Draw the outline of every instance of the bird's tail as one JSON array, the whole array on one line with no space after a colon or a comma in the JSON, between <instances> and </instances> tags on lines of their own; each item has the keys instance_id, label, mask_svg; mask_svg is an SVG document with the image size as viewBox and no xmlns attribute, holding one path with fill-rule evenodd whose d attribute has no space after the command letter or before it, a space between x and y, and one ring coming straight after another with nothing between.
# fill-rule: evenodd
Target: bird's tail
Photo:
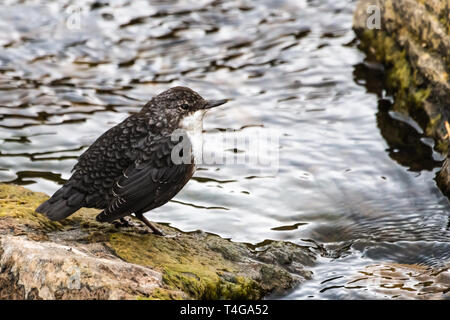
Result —
<instances>
[{"instance_id":1,"label":"bird's tail","mask_svg":"<svg viewBox=\"0 0 450 320\"><path fill-rule=\"evenodd\" d=\"M48 218L55 221L64 219L72 214L83 206L85 198L85 194L71 188L70 185L65 185L60 189L49 199L41 204L35 211L39 213L45 214Z\"/></svg>"}]
</instances>

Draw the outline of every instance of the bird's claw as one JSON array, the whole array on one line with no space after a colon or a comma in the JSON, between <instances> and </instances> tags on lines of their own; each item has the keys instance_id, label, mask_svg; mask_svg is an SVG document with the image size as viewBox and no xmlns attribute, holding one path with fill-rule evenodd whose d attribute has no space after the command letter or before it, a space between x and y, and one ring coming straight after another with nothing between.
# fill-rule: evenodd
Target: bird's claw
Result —
<instances>
[{"instance_id":1,"label":"bird's claw","mask_svg":"<svg viewBox=\"0 0 450 320\"><path fill-rule=\"evenodd\" d=\"M154 235L165 237L173 237L167 235L161 230L155 226L155 224L149 221L144 217L140 215L136 217L149 228L144 227L141 223L140 223L133 221L131 218L127 217L120 218L120 220L116 220L112 222L115 227L118 228L133 228L137 229L137 232L141 234L150 234L149 229L151 230Z\"/></svg>"}]
</instances>

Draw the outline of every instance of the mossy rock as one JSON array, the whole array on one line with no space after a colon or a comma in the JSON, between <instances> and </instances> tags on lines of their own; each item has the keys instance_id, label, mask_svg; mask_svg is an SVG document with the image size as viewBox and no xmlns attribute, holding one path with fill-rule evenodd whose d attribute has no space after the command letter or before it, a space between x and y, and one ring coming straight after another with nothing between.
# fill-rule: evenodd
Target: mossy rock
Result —
<instances>
[{"instance_id":1,"label":"mossy rock","mask_svg":"<svg viewBox=\"0 0 450 320\"><path fill-rule=\"evenodd\" d=\"M423 80L419 74L413 70L407 58L406 51L398 46L394 38L382 31L378 30L364 30L360 35L361 42L359 47L364 51L368 53L369 57L384 64L386 68L386 78L388 87L395 96L394 105L394 110L406 113L413 113L423 106L431 92L431 85L424 85Z\"/></svg>"},{"instance_id":2,"label":"mossy rock","mask_svg":"<svg viewBox=\"0 0 450 320\"><path fill-rule=\"evenodd\" d=\"M0 218L13 218L23 224L36 228L41 228L46 231L54 231L62 228L62 224L57 222L53 222L42 215L34 212L34 209L49 197L42 193L37 193L21 188L15 187L10 185L0 184Z\"/></svg>"},{"instance_id":3,"label":"mossy rock","mask_svg":"<svg viewBox=\"0 0 450 320\"><path fill-rule=\"evenodd\" d=\"M450 99L450 84L449 80L450 64L448 53L450 49L449 23L448 19L443 24L442 17L448 16L449 10L448 4L444 5L443 1L401 0L359 0L354 16L354 29L360 41L359 47L367 54L369 60L375 60L385 65L387 90L394 96L393 110L409 115L419 123L427 135L435 139L435 149L443 154L447 154L450 140L446 136L445 122L450 119L450 109L448 103ZM380 10L381 15L380 24L381 29L369 29L366 22L368 18L367 7L375 4Z\"/></svg>"},{"instance_id":4,"label":"mossy rock","mask_svg":"<svg viewBox=\"0 0 450 320\"><path fill-rule=\"evenodd\" d=\"M277 252L270 257L283 257L283 259L267 259L262 252L254 251L245 244L232 242L214 235L201 232L184 233L169 226L160 226L168 236L162 237L146 232L145 227L136 220L137 227L116 228L113 224L103 224L96 221L95 217L99 211L92 209L82 209L63 221L53 222L33 210L49 197L44 194L31 191L19 186L0 184L0 250L9 244L21 241L28 247L33 242L40 254L35 256L51 256L46 250L53 248L58 254L57 266L51 266L52 261L47 257L45 261L33 261L33 265L45 265L50 270L61 268L65 248L70 247L67 258L75 265L88 265L81 274L87 277L80 280L84 289L79 291L71 289L66 292L59 282L52 290L47 288L53 284L46 284L45 294L36 289L31 296L38 298L55 298L62 297L83 298L97 297L100 291L102 298L145 299L259 299L270 293L280 293L292 288L311 276L311 272L305 269L315 258L311 252L304 248L289 243L277 242L265 248L265 252ZM11 281L30 281L26 273L22 274L18 273ZM0 266L0 270L21 270L22 266L12 266L11 257L8 264L11 268ZM144 275L142 279L130 276L128 270ZM125 284L123 288L116 287L122 276ZM95 259L99 259L99 267L107 269L96 270ZM101 274L106 276L106 284L102 284ZM22 290L25 299L31 294ZM122 267L127 274L119 274ZM96 277L93 285L92 274ZM147 282L151 284L146 286L141 284ZM66 269L59 272L65 274Z\"/></svg>"},{"instance_id":5,"label":"mossy rock","mask_svg":"<svg viewBox=\"0 0 450 320\"><path fill-rule=\"evenodd\" d=\"M114 233L110 235L109 245L119 257L130 262L151 267L163 273L163 281L168 287L181 289L192 297L200 299L249 299L261 297L261 288L255 281L243 276L223 277L224 274L240 273L239 266L234 265L231 261L224 259L222 255L207 248L206 244L208 235L201 240L202 236L193 236L183 237L183 242L176 238L169 238L159 237L152 234L144 235L138 235L126 233Z\"/></svg>"}]
</instances>

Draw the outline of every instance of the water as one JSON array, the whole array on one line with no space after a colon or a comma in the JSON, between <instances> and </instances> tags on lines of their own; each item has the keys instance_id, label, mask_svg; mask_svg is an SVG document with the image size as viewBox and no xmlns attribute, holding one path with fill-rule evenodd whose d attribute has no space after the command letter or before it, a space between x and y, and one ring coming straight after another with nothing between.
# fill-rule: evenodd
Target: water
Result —
<instances>
[{"instance_id":1,"label":"water","mask_svg":"<svg viewBox=\"0 0 450 320\"><path fill-rule=\"evenodd\" d=\"M202 230L228 238L257 245L268 239L283 240L316 248L317 258L313 279L286 295L288 299L369 298L390 297L389 293L377 294L378 283L350 284L365 268L382 263L414 264L439 268L450 260L449 203L436 186L434 178L442 159L432 149L432 143L412 119L391 111L392 100L384 88L382 67L365 60L365 55L358 50L351 26L355 1L310 0L212 1L108 1L81 1L81 15L78 19L71 1L13 1L1 5L0 16L0 181L25 185L30 189L51 194L68 178L78 156L102 133L139 109L150 97L175 85L187 85L208 98L231 98L230 103L209 112L205 120L206 135L213 136L220 130L236 130L233 134L253 137L262 133L271 133L280 138L276 150L277 168L251 164L202 166L195 176L174 200L148 214L152 220L170 224L185 231ZM245 157L248 149L210 146L220 152Z\"/></svg>"}]
</instances>

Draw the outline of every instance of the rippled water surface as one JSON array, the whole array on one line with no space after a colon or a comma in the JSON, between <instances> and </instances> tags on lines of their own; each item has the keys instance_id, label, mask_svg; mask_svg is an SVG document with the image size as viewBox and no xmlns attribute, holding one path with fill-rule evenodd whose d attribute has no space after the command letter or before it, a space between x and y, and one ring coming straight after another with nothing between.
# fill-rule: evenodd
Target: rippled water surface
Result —
<instances>
[{"instance_id":1,"label":"rippled water surface","mask_svg":"<svg viewBox=\"0 0 450 320\"><path fill-rule=\"evenodd\" d=\"M289 241L314 248L317 256L313 279L287 295L291 299L316 298L380 298L392 295L372 290L380 284L366 282L360 286L351 284L366 267L382 263L415 264L437 267L450 260L449 203L436 186L434 178L440 164L440 157L432 151L432 143L412 119L391 111L391 99L383 88L383 69L378 65L365 61L365 55L359 51L351 25L355 1L311 0L214 1L210 0L182 1L81 1L81 20L74 19L71 1L24 1L0 4L0 181L26 185L30 189L51 194L68 178L78 156L102 133L136 111L154 95L176 85L187 85L208 98L232 98L224 107L210 111L205 120L206 135L233 128L235 135L254 136L268 131L278 137L278 168L244 164L203 166L174 200L150 213L151 219L170 224L185 231L202 230L239 241L257 244L269 239ZM218 152L231 153L241 159L249 151L244 147L235 149L225 146Z\"/></svg>"}]
</instances>

